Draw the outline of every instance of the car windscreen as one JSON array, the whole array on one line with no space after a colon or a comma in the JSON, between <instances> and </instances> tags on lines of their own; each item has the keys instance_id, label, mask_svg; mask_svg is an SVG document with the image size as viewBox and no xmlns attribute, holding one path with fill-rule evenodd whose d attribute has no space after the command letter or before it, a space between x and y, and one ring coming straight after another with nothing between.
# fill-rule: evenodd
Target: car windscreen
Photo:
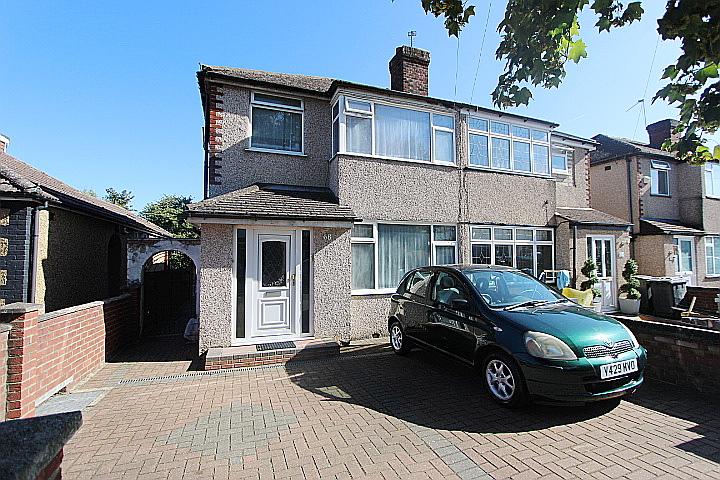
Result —
<instances>
[{"instance_id":1,"label":"car windscreen","mask_svg":"<svg viewBox=\"0 0 720 480\"><path fill-rule=\"evenodd\" d=\"M564 299L563 297L545 285L534 278L521 272L515 271L468 270L463 273L487 304L494 308L501 308L533 302L553 302Z\"/></svg>"}]
</instances>

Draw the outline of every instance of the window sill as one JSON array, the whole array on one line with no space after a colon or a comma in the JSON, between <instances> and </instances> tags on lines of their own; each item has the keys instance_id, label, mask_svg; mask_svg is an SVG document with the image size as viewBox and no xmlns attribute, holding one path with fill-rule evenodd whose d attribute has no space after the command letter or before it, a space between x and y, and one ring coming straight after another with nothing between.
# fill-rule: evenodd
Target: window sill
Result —
<instances>
[{"instance_id":1,"label":"window sill","mask_svg":"<svg viewBox=\"0 0 720 480\"><path fill-rule=\"evenodd\" d=\"M389 295L393 295L396 291L395 287L390 289L385 289L363 290L351 290L351 296L370 296Z\"/></svg>"},{"instance_id":2,"label":"window sill","mask_svg":"<svg viewBox=\"0 0 720 480\"><path fill-rule=\"evenodd\" d=\"M530 172L526 172L506 169L502 169L487 167L472 165L468 164L467 169L470 170L482 171L486 172L516 175L530 177L541 178L551 180L553 179L552 175L548 174L542 174Z\"/></svg>"},{"instance_id":3,"label":"window sill","mask_svg":"<svg viewBox=\"0 0 720 480\"><path fill-rule=\"evenodd\" d=\"M280 150L267 149L254 147L245 148L245 151L263 153L267 153L283 155L303 157L307 157L307 155L302 152L295 152Z\"/></svg>"},{"instance_id":4,"label":"window sill","mask_svg":"<svg viewBox=\"0 0 720 480\"><path fill-rule=\"evenodd\" d=\"M553 175L570 176L571 174L572 173L568 170L553 170L552 173Z\"/></svg>"},{"instance_id":5,"label":"window sill","mask_svg":"<svg viewBox=\"0 0 720 480\"><path fill-rule=\"evenodd\" d=\"M706 195L706 198L714 200L720 200L720 196L712 195Z\"/></svg>"},{"instance_id":6,"label":"window sill","mask_svg":"<svg viewBox=\"0 0 720 480\"><path fill-rule=\"evenodd\" d=\"M338 156L344 156L361 158L392 161L402 163L407 163L423 165L434 166L453 167L457 168L457 163L434 161L427 161L407 159L392 157L380 156L360 153L338 152L331 157L331 161Z\"/></svg>"},{"instance_id":7,"label":"window sill","mask_svg":"<svg viewBox=\"0 0 720 480\"><path fill-rule=\"evenodd\" d=\"M654 197L670 198L673 197L669 194L668 194L650 193L650 195Z\"/></svg>"}]
</instances>

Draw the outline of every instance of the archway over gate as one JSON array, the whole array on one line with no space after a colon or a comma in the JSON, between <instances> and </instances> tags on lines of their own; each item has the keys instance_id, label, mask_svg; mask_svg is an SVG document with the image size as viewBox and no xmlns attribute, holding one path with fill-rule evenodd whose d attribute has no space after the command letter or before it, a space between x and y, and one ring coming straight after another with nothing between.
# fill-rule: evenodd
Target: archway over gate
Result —
<instances>
[{"instance_id":1,"label":"archway over gate","mask_svg":"<svg viewBox=\"0 0 720 480\"><path fill-rule=\"evenodd\" d=\"M181 333L180 326L190 318L199 316L199 275L200 239L138 239L128 241L128 284L141 284L143 334L164 334ZM192 310L187 311L187 305L191 305ZM167 307L162 306L167 302Z\"/></svg>"}]
</instances>

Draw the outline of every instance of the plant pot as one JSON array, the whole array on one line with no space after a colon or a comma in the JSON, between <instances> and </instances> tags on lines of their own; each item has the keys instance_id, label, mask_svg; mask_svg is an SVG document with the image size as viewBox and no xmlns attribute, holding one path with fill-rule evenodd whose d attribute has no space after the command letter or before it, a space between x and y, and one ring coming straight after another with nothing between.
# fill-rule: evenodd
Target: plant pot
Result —
<instances>
[{"instance_id":1,"label":"plant pot","mask_svg":"<svg viewBox=\"0 0 720 480\"><path fill-rule=\"evenodd\" d=\"M600 298L595 298L593 301L592 306L591 308L597 313L602 313L602 302Z\"/></svg>"},{"instance_id":2,"label":"plant pot","mask_svg":"<svg viewBox=\"0 0 720 480\"><path fill-rule=\"evenodd\" d=\"M636 316L639 312L640 306L640 299L631 299L618 297L619 305L620 310L623 314Z\"/></svg>"}]
</instances>

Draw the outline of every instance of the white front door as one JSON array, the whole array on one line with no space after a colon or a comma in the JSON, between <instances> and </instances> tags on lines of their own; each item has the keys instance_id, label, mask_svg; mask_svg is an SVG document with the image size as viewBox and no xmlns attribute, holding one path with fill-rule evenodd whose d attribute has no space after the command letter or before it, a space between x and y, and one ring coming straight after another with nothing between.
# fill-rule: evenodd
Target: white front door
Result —
<instances>
[{"instance_id":1,"label":"white front door","mask_svg":"<svg viewBox=\"0 0 720 480\"><path fill-rule=\"evenodd\" d=\"M595 262L597 267L597 275L599 279L599 283L597 287L601 291L602 311L611 311L616 310L617 306L615 283L615 242L613 237L609 236L591 236L588 241L589 255Z\"/></svg>"},{"instance_id":2,"label":"white front door","mask_svg":"<svg viewBox=\"0 0 720 480\"><path fill-rule=\"evenodd\" d=\"M686 279L688 286L694 286L696 283L695 268L695 260L694 237L683 237L679 236L674 238L674 242L678 253L675 256L675 266L676 274Z\"/></svg>"},{"instance_id":3,"label":"white front door","mask_svg":"<svg viewBox=\"0 0 720 480\"><path fill-rule=\"evenodd\" d=\"M281 336L292 335L296 332L295 323L295 295L296 263L294 251L294 232L286 233L258 233L256 244L256 259L253 296L254 302L254 311L251 317L251 337Z\"/></svg>"}]
</instances>

